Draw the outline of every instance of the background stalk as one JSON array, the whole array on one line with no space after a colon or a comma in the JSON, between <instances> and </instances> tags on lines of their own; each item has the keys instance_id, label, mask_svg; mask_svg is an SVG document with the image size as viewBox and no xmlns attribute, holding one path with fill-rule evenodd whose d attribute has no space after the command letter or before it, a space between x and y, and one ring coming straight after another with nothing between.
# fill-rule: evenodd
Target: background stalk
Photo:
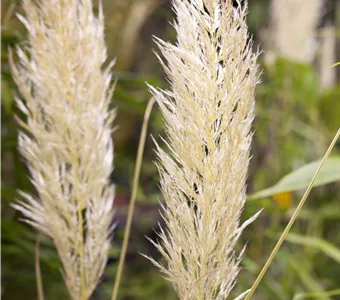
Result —
<instances>
[{"instance_id":1,"label":"background stalk","mask_svg":"<svg viewBox=\"0 0 340 300\"><path fill-rule=\"evenodd\" d=\"M295 221L301 210L314 184L314 183L318 176L323 166L331 152L334 146L340 135L340 128L339 128L329 147L324 156L320 164L309 185L298 205L294 213L286 227L277 243L274 248L265 264L259 274L250 290L245 299L245 300L249 300L253 294L271 263L286 237Z\"/></svg>"},{"instance_id":2,"label":"background stalk","mask_svg":"<svg viewBox=\"0 0 340 300\"><path fill-rule=\"evenodd\" d=\"M141 167L145 144L148 122L155 99L152 97L149 101L145 112L138 149L133 181L132 192L129 205L128 213L121 252L115 282L112 295L112 300L117 299L118 291L125 260L130 233L133 215L135 204L139 179L140 175Z\"/></svg>"}]
</instances>

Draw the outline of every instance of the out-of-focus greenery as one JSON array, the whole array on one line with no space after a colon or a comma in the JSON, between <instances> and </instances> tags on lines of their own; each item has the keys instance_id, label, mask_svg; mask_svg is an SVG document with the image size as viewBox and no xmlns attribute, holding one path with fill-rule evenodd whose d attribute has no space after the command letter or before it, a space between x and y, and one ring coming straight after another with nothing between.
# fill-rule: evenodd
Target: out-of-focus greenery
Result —
<instances>
[{"instance_id":1,"label":"out-of-focus greenery","mask_svg":"<svg viewBox=\"0 0 340 300\"><path fill-rule=\"evenodd\" d=\"M251 166L247 189L250 194L275 184L286 174L322 156L340 123L340 84L325 90L321 88L316 68L311 64L302 64L278 57L273 63L260 62L263 70L262 83L257 90L257 103ZM115 200L117 228L113 239L109 262L102 282L94 294L92 299L109 299L111 292L121 244L140 130L145 106L150 96L145 82L160 87L168 87L163 72L152 51L156 48L152 41L152 34L173 41L175 37L174 31L169 22L174 17L168 0L104 0L106 23L106 38L111 59L117 56L117 63L113 75L118 81L111 105L119 110L116 122L118 128L114 134L115 148L115 168L112 178L116 185L117 196ZM308 299L309 295L317 299L336 299L333 292L340 288L340 221L339 184L332 183L314 189L311 194L293 229L257 290L254 299ZM13 101L13 96L17 90L12 80L8 66L8 48L26 40L26 32L15 17L15 13L20 11L20 1L3 0L1 5L2 11L1 93L2 141L1 145L2 203L2 250L2 296L4 300L36 299L34 264L35 231L19 220L21 216L9 205L18 197L17 190L34 193L28 178L28 172L17 150L18 126L14 118L18 111ZM120 299L176 299L176 295L171 286L151 264L138 253L144 253L158 259L159 255L152 245L145 239L145 235L156 238L157 223L161 221L158 202L163 200L158 188L159 177L154 162L155 158L154 147L150 135L147 140L135 214L122 285L120 291ZM245 219L263 207L262 215L244 233L239 249L248 241L248 248L242 263L243 267L233 293L236 296L250 287L289 219L301 195L300 190L296 192L285 191L260 199L248 201L244 214ZM46 300L69 299L60 274L60 263L52 243L47 237L43 237L41 245L41 264ZM269 0L249 0L249 26L257 45L266 43L268 27ZM162 118L155 107L150 120L150 132L158 141L160 133L164 135ZM328 9L339 15L335 2L329 1ZM339 155L339 143L332 155Z\"/></svg>"}]
</instances>

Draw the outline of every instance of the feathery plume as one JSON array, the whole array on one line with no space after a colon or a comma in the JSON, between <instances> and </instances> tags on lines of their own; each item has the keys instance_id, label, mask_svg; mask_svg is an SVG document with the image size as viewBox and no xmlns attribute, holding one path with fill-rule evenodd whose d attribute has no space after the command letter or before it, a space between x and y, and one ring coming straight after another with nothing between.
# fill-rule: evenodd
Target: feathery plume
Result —
<instances>
[{"instance_id":1,"label":"feathery plume","mask_svg":"<svg viewBox=\"0 0 340 300\"><path fill-rule=\"evenodd\" d=\"M242 7L240 1L235 9L231 0L174 0L172 4L178 20L174 24L177 34L177 41L175 45L156 39L157 43L168 64L160 59L171 85L171 90L151 89L161 109L166 125L168 154L157 145L157 150L159 161L158 166L161 178L161 188L165 201L163 208L163 216L167 229L160 232L161 243L154 243L165 259L167 264L163 265L151 259L161 270L172 283L180 299L225 299L233 288L239 269L238 265L243 252L237 257L235 253L235 245L243 230L257 215L240 225L240 218L246 199L246 189L245 185L249 161L249 152L251 141L251 125L254 118L254 91L258 80L257 53L252 53L252 43L249 39L246 22L247 4Z\"/></svg>"},{"instance_id":2,"label":"feathery plume","mask_svg":"<svg viewBox=\"0 0 340 300\"><path fill-rule=\"evenodd\" d=\"M27 123L19 120L24 130L19 133L19 148L28 166L33 184L37 192L37 198L25 193L21 193L25 200L13 206L24 214L27 222L53 239L63 265L64 279L72 299L88 299L98 283L105 267L110 243L112 215L112 203L114 196L114 188L109 183L109 177L112 171L113 157L113 143L111 137L114 112L108 109L113 90L110 84L111 78L110 71L112 64L102 72L102 67L107 58L104 37L103 13L100 5L98 18L93 14L92 0L23 0L23 6L26 16L18 16L28 31L28 42L26 46L16 49L18 64L11 55L10 61L14 79L19 89L23 101L17 98L16 103L27 118Z\"/></svg>"}]
</instances>

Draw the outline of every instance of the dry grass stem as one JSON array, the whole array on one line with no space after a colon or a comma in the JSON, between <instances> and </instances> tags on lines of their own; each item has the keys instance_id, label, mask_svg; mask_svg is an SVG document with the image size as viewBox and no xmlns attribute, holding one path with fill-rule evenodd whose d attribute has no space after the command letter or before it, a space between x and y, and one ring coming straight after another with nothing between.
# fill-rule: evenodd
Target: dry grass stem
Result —
<instances>
[{"instance_id":1,"label":"dry grass stem","mask_svg":"<svg viewBox=\"0 0 340 300\"><path fill-rule=\"evenodd\" d=\"M303 196L294 212L281 236L271 253L268 259L259 274L250 290L245 299L245 300L249 300L253 294L274 258L290 230L293 225L303 206L323 166L331 152L334 146L340 135L340 128L336 134L331 143L322 160L311 181Z\"/></svg>"},{"instance_id":2,"label":"dry grass stem","mask_svg":"<svg viewBox=\"0 0 340 300\"><path fill-rule=\"evenodd\" d=\"M112 296L112 300L116 299L118 295L118 291L123 270L128 244L132 222L133 216L138 187L138 185L142 163L144 150L146 138L147 130L148 123L152 108L156 100L152 97L149 101L145 113L141 133L139 143L135 168L133 182L131 198L130 199L127 219L125 227L123 243L117 270Z\"/></svg>"}]
</instances>

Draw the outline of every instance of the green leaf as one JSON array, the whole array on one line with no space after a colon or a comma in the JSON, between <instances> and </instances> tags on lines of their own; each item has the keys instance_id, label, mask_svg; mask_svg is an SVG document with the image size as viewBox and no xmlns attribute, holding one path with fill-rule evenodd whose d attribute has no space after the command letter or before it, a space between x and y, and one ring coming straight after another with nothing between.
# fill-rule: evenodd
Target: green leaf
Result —
<instances>
[{"instance_id":1,"label":"green leaf","mask_svg":"<svg viewBox=\"0 0 340 300\"><path fill-rule=\"evenodd\" d=\"M315 298L319 299L322 297L327 297L331 296L340 295L340 289L338 289L336 290L327 291L320 293L312 293L314 292L308 293L300 293L295 295L293 299L293 300L297 300L311 298Z\"/></svg>"},{"instance_id":2,"label":"green leaf","mask_svg":"<svg viewBox=\"0 0 340 300\"><path fill-rule=\"evenodd\" d=\"M337 262L340 263L340 249L335 246L327 241L320 238L308 236L305 236L293 233L289 233L286 238L287 241L296 244L302 245L311 248L313 248L322 252L329 257L333 259Z\"/></svg>"},{"instance_id":3,"label":"green leaf","mask_svg":"<svg viewBox=\"0 0 340 300\"><path fill-rule=\"evenodd\" d=\"M294 191L307 188L320 163L320 160L318 160L303 166L284 176L281 180L271 187L261 190L249 196L249 199L253 199L264 198L276 194L283 192ZM333 156L328 158L323 167L318 177L315 182L314 186L319 186L338 181L340 181L340 156Z\"/></svg>"}]
</instances>

